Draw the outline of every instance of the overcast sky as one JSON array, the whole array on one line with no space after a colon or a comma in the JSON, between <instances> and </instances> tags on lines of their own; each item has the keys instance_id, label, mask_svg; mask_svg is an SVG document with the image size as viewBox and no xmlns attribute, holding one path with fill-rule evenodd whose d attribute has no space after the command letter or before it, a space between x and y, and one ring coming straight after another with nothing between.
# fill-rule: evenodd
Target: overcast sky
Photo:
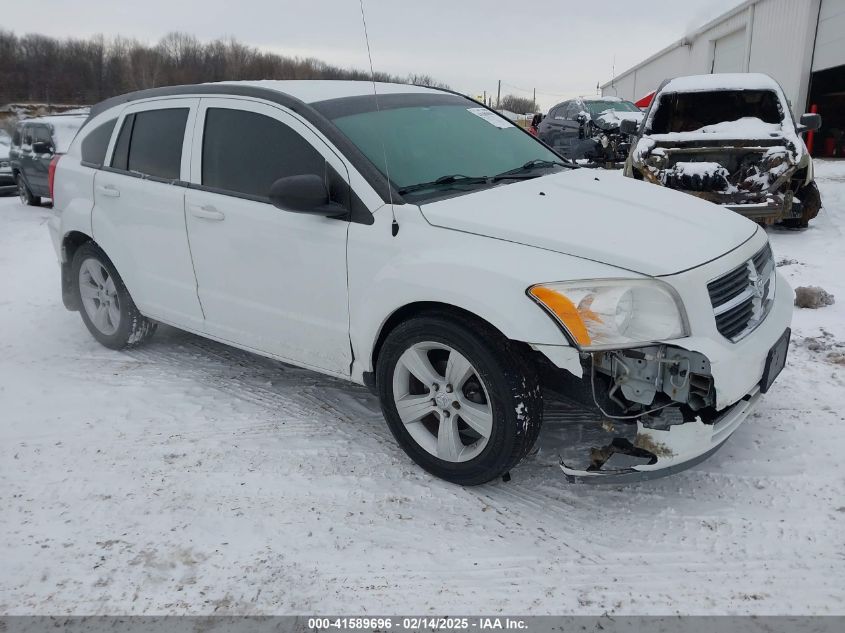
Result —
<instances>
[{"instance_id":1,"label":"overcast sky","mask_svg":"<svg viewBox=\"0 0 845 633\"><path fill-rule=\"evenodd\" d=\"M537 90L537 100L544 109L570 96L595 93L596 84L610 79L613 66L618 74L736 4L740 0L538 0L506 3L493 0L364 0L375 69L403 75L411 72L429 74L466 94L495 93L498 79L503 80L502 94L512 93L530 97L532 88ZM184 31L205 40L232 35L247 44L291 55L312 56L343 67L368 68L359 0L3 0L1 27L20 34L35 32L56 36L124 35L153 43L170 31Z\"/></svg>"}]
</instances>

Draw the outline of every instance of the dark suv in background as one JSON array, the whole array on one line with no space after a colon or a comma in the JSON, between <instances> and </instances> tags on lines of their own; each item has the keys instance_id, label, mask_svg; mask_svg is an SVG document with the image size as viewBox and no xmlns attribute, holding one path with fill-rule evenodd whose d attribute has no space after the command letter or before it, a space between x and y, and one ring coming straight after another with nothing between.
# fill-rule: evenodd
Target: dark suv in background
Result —
<instances>
[{"instance_id":1,"label":"dark suv in background","mask_svg":"<svg viewBox=\"0 0 845 633\"><path fill-rule=\"evenodd\" d=\"M82 126L87 118L87 114L70 114L28 119L19 123L15 129L9 154L11 173L23 203L32 206L40 205L42 197L50 197L49 182L50 165L54 157L66 152L77 132Z\"/></svg>"},{"instance_id":2,"label":"dark suv in background","mask_svg":"<svg viewBox=\"0 0 845 633\"><path fill-rule=\"evenodd\" d=\"M553 107L537 128L539 138L567 158L602 165L611 165L623 162L627 157L630 147L629 136L620 132L621 121L630 120L638 125L644 116L634 103L610 96L601 97L582 97L565 101Z\"/></svg>"},{"instance_id":3,"label":"dark suv in background","mask_svg":"<svg viewBox=\"0 0 845 633\"><path fill-rule=\"evenodd\" d=\"M0 194L4 194L16 188L10 165L9 157L11 142L11 138L4 130L0 129Z\"/></svg>"}]
</instances>

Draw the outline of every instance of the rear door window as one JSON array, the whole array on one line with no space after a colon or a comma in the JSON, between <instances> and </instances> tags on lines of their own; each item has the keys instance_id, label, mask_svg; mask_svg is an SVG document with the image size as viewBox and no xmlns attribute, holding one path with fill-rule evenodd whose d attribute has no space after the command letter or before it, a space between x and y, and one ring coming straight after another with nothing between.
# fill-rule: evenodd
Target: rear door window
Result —
<instances>
[{"instance_id":1,"label":"rear door window","mask_svg":"<svg viewBox=\"0 0 845 633\"><path fill-rule=\"evenodd\" d=\"M166 180L178 180L180 176L184 135L189 112L189 108L174 108L147 111L131 114L125 118L114 152L111 166L117 169Z\"/></svg>"},{"instance_id":2,"label":"rear door window","mask_svg":"<svg viewBox=\"0 0 845 633\"><path fill-rule=\"evenodd\" d=\"M325 178L326 170L326 160L320 153L296 132L279 121L259 113L223 108L208 108L205 119L202 158L202 185L223 192L228 192L268 201L271 185L278 179L290 175L315 174Z\"/></svg>"}]
</instances>

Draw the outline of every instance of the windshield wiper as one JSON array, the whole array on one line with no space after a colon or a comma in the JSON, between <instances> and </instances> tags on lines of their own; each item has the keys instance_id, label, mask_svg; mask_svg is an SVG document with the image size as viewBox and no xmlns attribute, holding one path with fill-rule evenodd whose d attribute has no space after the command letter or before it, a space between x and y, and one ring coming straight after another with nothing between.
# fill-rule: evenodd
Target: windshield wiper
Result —
<instances>
[{"instance_id":1,"label":"windshield wiper","mask_svg":"<svg viewBox=\"0 0 845 633\"><path fill-rule=\"evenodd\" d=\"M469 185L476 184L489 184L490 178L486 176L480 176L476 177L459 174L452 174L443 176L431 181L406 186L397 190L400 195L416 191L435 188L446 185L465 184Z\"/></svg>"},{"instance_id":2,"label":"windshield wiper","mask_svg":"<svg viewBox=\"0 0 845 633\"><path fill-rule=\"evenodd\" d=\"M571 164L558 161L554 161L542 159L534 159L517 168L502 172L492 178L493 181L510 178L525 179L536 177L538 175L530 173L535 170L549 168L556 166L568 167L572 167Z\"/></svg>"}]
</instances>

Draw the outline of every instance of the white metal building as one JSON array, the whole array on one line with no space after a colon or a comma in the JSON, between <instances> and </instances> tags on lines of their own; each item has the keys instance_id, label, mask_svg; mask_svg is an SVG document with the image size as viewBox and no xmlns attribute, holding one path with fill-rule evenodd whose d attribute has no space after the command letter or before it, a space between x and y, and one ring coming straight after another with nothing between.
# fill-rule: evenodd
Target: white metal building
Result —
<instances>
[{"instance_id":1,"label":"white metal building","mask_svg":"<svg viewBox=\"0 0 845 633\"><path fill-rule=\"evenodd\" d=\"M601 87L603 95L614 95L634 101L655 90L664 79L685 75L718 72L763 72L775 78L783 87L797 116L816 104L823 118L823 130L827 135L838 134L837 150L845 127L845 0L747 0L734 8L612 79Z\"/></svg>"}]
</instances>

